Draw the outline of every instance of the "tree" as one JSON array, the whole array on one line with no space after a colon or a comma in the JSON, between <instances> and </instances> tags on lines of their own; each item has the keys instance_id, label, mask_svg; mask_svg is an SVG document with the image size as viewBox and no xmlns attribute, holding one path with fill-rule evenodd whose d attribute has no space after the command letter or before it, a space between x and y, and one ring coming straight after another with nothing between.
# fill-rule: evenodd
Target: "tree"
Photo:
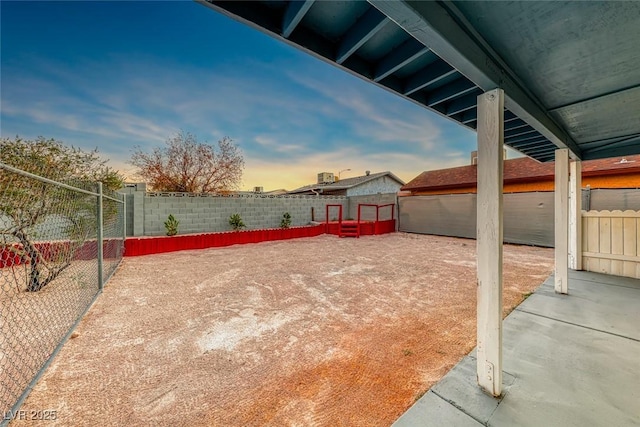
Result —
<instances>
[{"instance_id":1,"label":"tree","mask_svg":"<svg viewBox=\"0 0 640 427\"><path fill-rule=\"evenodd\" d=\"M0 168L0 233L2 249L11 248L29 269L26 290L33 292L39 291L50 283L72 264L76 252L96 231L96 197ZM106 161L99 158L96 150L86 152L78 148L66 146L60 141L39 137L35 140L16 139L0 138L0 162L32 174L92 191L96 191L95 182L102 182L104 188L115 190L121 187L122 179L118 172L106 166ZM62 240L66 244L55 246L39 244L47 237L51 240Z\"/></svg>"},{"instance_id":2,"label":"tree","mask_svg":"<svg viewBox=\"0 0 640 427\"><path fill-rule=\"evenodd\" d=\"M166 141L165 147L155 147L151 153L144 153L139 146L135 148L130 162L139 169L138 174L156 191L205 193L230 191L237 188L240 183L244 166L243 156L239 148L228 136L218 142L217 148L209 144L199 142L195 135L182 131Z\"/></svg>"}]
</instances>

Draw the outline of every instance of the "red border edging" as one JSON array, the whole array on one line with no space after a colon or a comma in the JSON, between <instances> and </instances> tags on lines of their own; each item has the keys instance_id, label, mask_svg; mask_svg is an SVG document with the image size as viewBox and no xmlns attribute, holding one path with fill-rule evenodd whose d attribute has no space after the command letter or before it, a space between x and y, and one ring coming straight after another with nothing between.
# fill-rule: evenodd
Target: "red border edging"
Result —
<instances>
[{"instance_id":1,"label":"red border edging","mask_svg":"<svg viewBox=\"0 0 640 427\"><path fill-rule=\"evenodd\" d=\"M337 223L319 224L311 226L294 227L287 229L265 229L193 234L176 236L160 236L128 237L125 241L125 247L124 256L137 256L193 249L202 249L214 247L223 247L232 245L291 239L305 237L314 237L325 233L339 235L339 224ZM395 232L395 219L376 222L362 222L360 235L374 235ZM69 251L69 242L46 242L36 243L37 249L45 259L54 259L59 252ZM0 268L20 265L26 261L9 247L5 247L0 250ZM95 241L89 241L75 251L73 259L95 259L97 250ZM106 239L105 244L105 253L109 253L113 246L118 244L120 240ZM13 245L14 249L18 249L20 245Z\"/></svg>"},{"instance_id":2,"label":"red border edging","mask_svg":"<svg viewBox=\"0 0 640 427\"><path fill-rule=\"evenodd\" d=\"M238 244L257 243L267 241L283 240L297 238L318 236L324 233L324 224L311 226L295 227L284 229L268 229L250 230L195 234L174 236L134 237L130 237L125 240L125 256L136 256L169 252L192 249L202 249L214 247L223 247Z\"/></svg>"},{"instance_id":3,"label":"red border edging","mask_svg":"<svg viewBox=\"0 0 640 427\"><path fill-rule=\"evenodd\" d=\"M396 222L394 218L390 220L385 220L376 222L372 221L360 221L360 235L377 235L395 232ZM340 222L329 222L327 225L327 234L340 235ZM356 221L343 220L342 223L349 222L356 223Z\"/></svg>"},{"instance_id":4,"label":"red border edging","mask_svg":"<svg viewBox=\"0 0 640 427\"><path fill-rule=\"evenodd\" d=\"M85 242L79 247L72 249L71 242L67 241L36 242L34 245L40 257L46 261L52 261L61 256L65 259L71 258L73 260L89 260L96 259L97 255L97 243L94 239ZM28 257L22 253L22 245L16 243L8 246L0 247L0 268L11 267L29 263ZM116 253L118 247L121 243L122 239L105 239L103 243L103 254L109 254ZM68 253L73 250L73 254Z\"/></svg>"}]
</instances>

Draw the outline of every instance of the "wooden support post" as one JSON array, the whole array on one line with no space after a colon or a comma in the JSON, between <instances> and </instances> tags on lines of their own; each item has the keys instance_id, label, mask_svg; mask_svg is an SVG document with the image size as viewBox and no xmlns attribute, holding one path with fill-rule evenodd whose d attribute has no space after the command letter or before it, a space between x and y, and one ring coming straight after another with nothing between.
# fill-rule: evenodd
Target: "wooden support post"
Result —
<instances>
[{"instance_id":1,"label":"wooden support post","mask_svg":"<svg viewBox=\"0 0 640 427\"><path fill-rule=\"evenodd\" d=\"M556 293L568 294L568 209L569 202L568 198L569 180L569 149L559 149L555 151L555 196L554 198L555 206L555 289Z\"/></svg>"},{"instance_id":2,"label":"wooden support post","mask_svg":"<svg viewBox=\"0 0 640 427\"><path fill-rule=\"evenodd\" d=\"M478 96L477 109L478 113L477 130L478 145L477 188L477 379L480 387L493 396L499 396L502 391L502 305L503 225L503 153L504 131L504 93L502 89L496 89Z\"/></svg>"},{"instance_id":3,"label":"wooden support post","mask_svg":"<svg viewBox=\"0 0 640 427\"><path fill-rule=\"evenodd\" d=\"M581 161L574 161L570 163L569 204L569 268L576 270L582 270L582 199L581 176Z\"/></svg>"}]
</instances>

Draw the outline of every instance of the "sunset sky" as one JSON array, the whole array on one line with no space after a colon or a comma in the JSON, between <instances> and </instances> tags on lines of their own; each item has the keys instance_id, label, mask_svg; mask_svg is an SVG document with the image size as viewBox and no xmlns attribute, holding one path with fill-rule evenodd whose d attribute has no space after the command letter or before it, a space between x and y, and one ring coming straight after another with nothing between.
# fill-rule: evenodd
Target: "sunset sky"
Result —
<instances>
[{"instance_id":1,"label":"sunset sky","mask_svg":"<svg viewBox=\"0 0 640 427\"><path fill-rule=\"evenodd\" d=\"M319 171L342 172L342 178L387 170L408 181L423 171L467 164L476 144L475 133L309 55L191 1L128 2L21 2L1 1L0 6L1 21L0 130L3 137L35 138L40 135L87 149L95 148L126 176L133 177L136 170L128 163L133 145L148 149L160 145L180 129L194 133L200 140L213 143L225 136L231 137L243 150L246 164L241 190L261 186L268 190L282 188L291 189L314 182Z\"/></svg>"}]
</instances>

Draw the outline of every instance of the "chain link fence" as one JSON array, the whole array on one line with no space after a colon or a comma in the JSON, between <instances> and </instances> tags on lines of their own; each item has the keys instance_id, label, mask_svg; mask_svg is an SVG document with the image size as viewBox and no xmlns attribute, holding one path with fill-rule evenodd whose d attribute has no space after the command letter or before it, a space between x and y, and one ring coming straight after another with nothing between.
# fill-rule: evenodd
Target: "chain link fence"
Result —
<instances>
[{"instance_id":1,"label":"chain link fence","mask_svg":"<svg viewBox=\"0 0 640 427\"><path fill-rule=\"evenodd\" d=\"M57 182L28 173L0 163L0 409L5 416L2 425L8 422L7 415L18 409L30 389L100 292L103 284L114 272L123 257L125 221L124 195L108 191L102 192L102 185L89 182Z\"/></svg>"}]
</instances>

